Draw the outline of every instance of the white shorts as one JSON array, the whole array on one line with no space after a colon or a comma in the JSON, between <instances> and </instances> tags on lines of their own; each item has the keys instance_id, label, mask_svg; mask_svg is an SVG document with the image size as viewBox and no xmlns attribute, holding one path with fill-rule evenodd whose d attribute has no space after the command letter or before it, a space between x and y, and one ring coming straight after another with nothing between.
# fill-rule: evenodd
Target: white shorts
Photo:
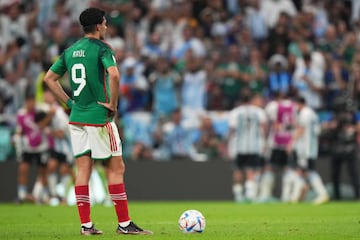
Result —
<instances>
[{"instance_id":1,"label":"white shorts","mask_svg":"<svg viewBox=\"0 0 360 240\"><path fill-rule=\"evenodd\" d=\"M70 124L70 129L71 141L74 154L75 157L79 157L88 153L90 153L92 158L95 160L104 160L109 158L113 156L122 156L122 147L121 142L116 124L114 122L110 122L105 125L101 127L89 126L74 125Z\"/></svg>"}]
</instances>

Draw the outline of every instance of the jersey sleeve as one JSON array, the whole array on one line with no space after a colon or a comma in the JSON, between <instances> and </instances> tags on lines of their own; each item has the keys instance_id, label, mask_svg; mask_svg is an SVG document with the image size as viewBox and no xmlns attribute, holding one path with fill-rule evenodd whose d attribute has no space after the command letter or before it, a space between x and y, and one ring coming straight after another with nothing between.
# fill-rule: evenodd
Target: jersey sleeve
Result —
<instances>
[{"instance_id":1,"label":"jersey sleeve","mask_svg":"<svg viewBox=\"0 0 360 240\"><path fill-rule=\"evenodd\" d=\"M266 112L261 109L259 109L259 119L261 124L263 124L267 123L267 117Z\"/></svg>"},{"instance_id":2,"label":"jersey sleeve","mask_svg":"<svg viewBox=\"0 0 360 240\"><path fill-rule=\"evenodd\" d=\"M236 111L234 110L232 110L229 115L229 127L232 128L236 128L236 121L237 123L236 118Z\"/></svg>"},{"instance_id":3,"label":"jersey sleeve","mask_svg":"<svg viewBox=\"0 0 360 240\"><path fill-rule=\"evenodd\" d=\"M106 48L104 47L101 52L101 60L105 69L106 69L112 66L116 66L116 60L113 52L110 48Z\"/></svg>"},{"instance_id":4,"label":"jersey sleeve","mask_svg":"<svg viewBox=\"0 0 360 240\"><path fill-rule=\"evenodd\" d=\"M50 70L57 74L61 76L65 74L66 70L65 58L64 53L63 53L50 68Z\"/></svg>"},{"instance_id":5,"label":"jersey sleeve","mask_svg":"<svg viewBox=\"0 0 360 240\"><path fill-rule=\"evenodd\" d=\"M302 127L306 127L307 124L309 120L309 113L306 111L301 112L298 116L298 124Z\"/></svg>"}]
</instances>

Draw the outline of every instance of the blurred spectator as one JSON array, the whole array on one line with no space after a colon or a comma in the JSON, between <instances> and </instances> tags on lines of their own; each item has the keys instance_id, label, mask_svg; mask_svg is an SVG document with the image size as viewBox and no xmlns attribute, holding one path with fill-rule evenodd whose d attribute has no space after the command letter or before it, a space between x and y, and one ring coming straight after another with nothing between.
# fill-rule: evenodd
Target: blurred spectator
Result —
<instances>
[{"instance_id":1,"label":"blurred spectator","mask_svg":"<svg viewBox=\"0 0 360 240\"><path fill-rule=\"evenodd\" d=\"M120 82L121 82L120 93L121 91L120 106L120 111L124 113L125 112L129 112L139 110L144 110L148 102L148 83L142 74L136 71L137 60L133 57L129 57L123 61L123 71Z\"/></svg>"},{"instance_id":2,"label":"blurred spectator","mask_svg":"<svg viewBox=\"0 0 360 240\"><path fill-rule=\"evenodd\" d=\"M194 37L194 34L193 29L190 25L186 25L183 30L183 32L182 37L181 37L174 42L174 46L173 46L171 55L173 59L173 61L177 61L182 59L184 58L187 51L191 49L194 53L195 56L200 57L204 57L205 55L205 49L203 44L198 38Z\"/></svg>"},{"instance_id":3,"label":"blurred spectator","mask_svg":"<svg viewBox=\"0 0 360 240\"><path fill-rule=\"evenodd\" d=\"M150 36L148 40L145 44L142 50L142 55L144 55L150 58L151 59L156 59L161 56L164 56L165 52L164 49L161 48L161 37L159 33L155 32L153 32Z\"/></svg>"},{"instance_id":4,"label":"blurred spectator","mask_svg":"<svg viewBox=\"0 0 360 240\"><path fill-rule=\"evenodd\" d=\"M28 84L26 77L25 79L26 59L26 55L23 50L24 50L25 46L24 47L25 41L23 38L17 38L9 45L6 52L5 61L3 66L4 72L4 81L6 81L6 84L4 84L9 92L13 92L13 98L9 106L7 107L11 108L11 112L15 114L22 105L24 99L25 89Z\"/></svg>"},{"instance_id":5,"label":"blurred spectator","mask_svg":"<svg viewBox=\"0 0 360 240\"><path fill-rule=\"evenodd\" d=\"M322 98L324 87L324 73L322 69L314 66L312 63L312 58L310 54L305 54L302 58L298 58L296 64L296 69L293 76L293 83L300 96L304 97L306 102L308 102L310 107L316 110L318 110L323 107L323 103Z\"/></svg>"},{"instance_id":6,"label":"blurred spectator","mask_svg":"<svg viewBox=\"0 0 360 240\"><path fill-rule=\"evenodd\" d=\"M212 41L211 42L209 47L208 45L208 50L210 51L215 50L220 52L224 52L228 48L227 35L227 26L223 23L217 22L213 24L211 30Z\"/></svg>"},{"instance_id":7,"label":"blurred spectator","mask_svg":"<svg viewBox=\"0 0 360 240\"><path fill-rule=\"evenodd\" d=\"M41 48L39 47L41 46L34 46L30 51L28 59L27 63L26 61L27 67L25 71L25 75L28 80L29 84L29 86L35 86L36 81L40 73L42 72L43 68L43 62L42 64L43 58L43 53ZM35 91L35 87L33 90Z\"/></svg>"},{"instance_id":8,"label":"blurred spectator","mask_svg":"<svg viewBox=\"0 0 360 240\"><path fill-rule=\"evenodd\" d=\"M206 91L207 79L206 72L201 68L203 59L194 57L190 59L187 63L186 70L183 77L183 81L181 91L181 106L184 111L190 110L192 112L191 114L205 110L206 98Z\"/></svg>"},{"instance_id":9,"label":"blurred spectator","mask_svg":"<svg viewBox=\"0 0 360 240\"><path fill-rule=\"evenodd\" d=\"M195 148L194 143L193 135L191 129L185 125L182 119L181 109L177 109L172 113L171 120L163 125L163 131L164 139L163 143L168 154L170 159L190 159L194 161L206 161L208 157L204 154L198 153Z\"/></svg>"},{"instance_id":10,"label":"blurred spectator","mask_svg":"<svg viewBox=\"0 0 360 240\"><path fill-rule=\"evenodd\" d=\"M340 46L337 50L338 55L339 58L343 59L344 63L344 65L346 68L350 68L352 64L356 51L357 47L357 41L355 33L351 32L347 33L345 33L344 38L341 45Z\"/></svg>"},{"instance_id":11,"label":"blurred spectator","mask_svg":"<svg viewBox=\"0 0 360 240\"><path fill-rule=\"evenodd\" d=\"M247 79L246 88L250 90L252 93L256 94L262 94L264 89L264 86L267 74L267 66L264 62L260 52L258 48L254 47L250 50L249 59L249 64L246 68L246 70L248 78L245 79Z\"/></svg>"},{"instance_id":12,"label":"blurred spectator","mask_svg":"<svg viewBox=\"0 0 360 240\"><path fill-rule=\"evenodd\" d=\"M134 6L132 1L126 0L97 0L93 1L90 1L90 7L94 7L102 9L106 12L109 13L108 20L109 23L115 25L118 29L120 36L124 36L125 33L123 31L125 24L126 17L130 14L131 14Z\"/></svg>"},{"instance_id":13,"label":"blurred spectator","mask_svg":"<svg viewBox=\"0 0 360 240\"><path fill-rule=\"evenodd\" d=\"M338 36L336 27L333 25L329 25L327 29L325 37L320 40L318 44L319 46L319 50L323 53L326 60L330 61L333 57L337 57L338 50L340 46L341 41Z\"/></svg>"},{"instance_id":14,"label":"blurred spectator","mask_svg":"<svg viewBox=\"0 0 360 240\"><path fill-rule=\"evenodd\" d=\"M274 27L276 23L278 20L280 14L284 12L290 16L295 16L297 12L295 6L292 1L288 0L263 0L261 3L261 11L266 18L266 23L267 23L269 27ZM271 9L271 11L268 10Z\"/></svg>"},{"instance_id":15,"label":"blurred spectator","mask_svg":"<svg viewBox=\"0 0 360 240\"><path fill-rule=\"evenodd\" d=\"M292 87L292 78L289 72L287 71L288 63L287 59L282 55L278 54L274 54L270 59L268 64L269 68L269 72L268 76L266 89L270 98L271 99L275 98L275 95L279 92L285 95L287 95L290 91Z\"/></svg>"},{"instance_id":16,"label":"blurred spectator","mask_svg":"<svg viewBox=\"0 0 360 240\"><path fill-rule=\"evenodd\" d=\"M36 9L28 13L23 11L20 1L13 1L6 5L4 10L4 14L0 14L0 26L3 26L0 28L2 39L0 45L5 48L12 42L16 39L19 38L27 39L29 35L28 30L28 23L32 21L32 19L36 17L37 13Z\"/></svg>"},{"instance_id":17,"label":"blurred spectator","mask_svg":"<svg viewBox=\"0 0 360 240\"><path fill-rule=\"evenodd\" d=\"M79 39L80 39L82 35L82 31L80 25L77 21L72 21L70 24L68 32L66 39L66 44L67 48L69 46L75 42Z\"/></svg>"},{"instance_id":18,"label":"blurred spectator","mask_svg":"<svg viewBox=\"0 0 360 240\"><path fill-rule=\"evenodd\" d=\"M329 19L325 8L325 4L324 1L316 0L312 0L314 1L310 1L310 4L306 5L304 3L303 10L312 14L313 20L312 29L313 33L317 39L321 39L324 36L329 23Z\"/></svg>"},{"instance_id":19,"label":"blurred spectator","mask_svg":"<svg viewBox=\"0 0 360 240\"><path fill-rule=\"evenodd\" d=\"M70 17L72 21L74 21L78 22L78 18L83 10L90 6L91 3L95 1L91 0L82 0L80 5L79 3L75 1L67 0L65 4L66 9L69 13L69 17Z\"/></svg>"},{"instance_id":20,"label":"blurred spectator","mask_svg":"<svg viewBox=\"0 0 360 240\"><path fill-rule=\"evenodd\" d=\"M23 37L18 37L10 42L8 46L5 54L4 69L5 73L5 77L8 82L9 83L13 85L17 84L23 77L24 79L26 64L26 59L27 55L25 51L26 45L26 41Z\"/></svg>"},{"instance_id":21,"label":"blurred spectator","mask_svg":"<svg viewBox=\"0 0 360 240\"><path fill-rule=\"evenodd\" d=\"M260 0L252 0L250 1L250 5L247 9L246 8L247 24L250 30L252 37L256 42L257 46L261 46L264 41L268 36L268 29L266 21L266 16L263 16L264 12L261 11L260 4Z\"/></svg>"},{"instance_id":22,"label":"blurred spectator","mask_svg":"<svg viewBox=\"0 0 360 240\"><path fill-rule=\"evenodd\" d=\"M237 102L239 92L242 90L243 84L244 75L241 71L241 67L239 63L240 59L240 54L239 47L234 44L229 46L225 61L216 66L216 75L219 79L220 84L225 98L221 101L224 101L225 109L229 110L234 107L236 100Z\"/></svg>"},{"instance_id":23,"label":"blurred spectator","mask_svg":"<svg viewBox=\"0 0 360 240\"><path fill-rule=\"evenodd\" d=\"M38 13L37 20L37 24L41 31L42 32L48 32L49 25L47 25L51 22L50 19L52 18L55 5L56 5L57 0L49 0L47 1L38 1L39 15ZM78 14L76 18L78 18L79 15ZM69 1L67 2L71 2L73 1Z\"/></svg>"},{"instance_id":24,"label":"blurred spectator","mask_svg":"<svg viewBox=\"0 0 360 240\"><path fill-rule=\"evenodd\" d=\"M288 16L285 12L281 12L279 16L278 20L274 27L270 28L268 40L269 48L268 57L271 56L276 53L279 54L283 55L287 55L288 50L287 46L289 45L290 41L289 35L290 23L291 19L289 15Z\"/></svg>"},{"instance_id":25,"label":"blurred spectator","mask_svg":"<svg viewBox=\"0 0 360 240\"><path fill-rule=\"evenodd\" d=\"M63 31L62 31L58 22L54 22L54 23L56 26L56 27L52 33L52 41L48 47L47 49L46 56L46 60L52 62L53 62L61 55L64 50L68 47L66 41L66 36Z\"/></svg>"},{"instance_id":26,"label":"blurred spectator","mask_svg":"<svg viewBox=\"0 0 360 240\"><path fill-rule=\"evenodd\" d=\"M181 78L179 74L172 70L167 59L163 57L159 57L157 61L156 67L157 67L156 71L152 73L149 77L149 81L151 85L152 89L153 105L152 109L154 114L159 117L163 117L168 118L175 109L178 108L180 104L179 99L179 86Z\"/></svg>"},{"instance_id":27,"label":"blurred spectator","mask_svg":"<svg viewBox=\"0 0 360 240\"><path fill-rule=\"evenodd\" d=\"M222 137L222 136L217 133L214 127L213 122L211 118L207 116L203 116L201 119L201 123L199 128L197 140L196 138L195 143L195 147L197 150L197 152L205 154L206 154L208 160L214 160L225 159L227 155L226 152L226 143Z\"/></svg>"},{"instance_id":28,"label":"blurred spectator","mask_svg":"<svg viewBox=\"0 0 360 240\"><path fill-rule=\"evenodd\" d=\"M67 35L71 25L71 23L72 21L69 15L69 11L66 8L65 4L67 0L58 0L54 8L54 13L53 13L51 18L50 21L54 21L58 22L59 26L59 30L63 33L67 33Z\"/></svg>"},{"instance_id":29,"label":"blurred spectator","mask_svg":"<svg viewBox=\"0 0 360 240\"><path fill-rule=\"evenodd\" d=\"M143 111L137 111L128 113L123 116L123 123L126 127L124 130L124 134L127 140L124 147L124 151L125 155L128 154L130 159L134 161L141 160L153 160L153 154L152 149L154 141L153 138L153 120L151 114Z\"/></svg>"},{"instance_id":30,"label":"blurred spectator","mask_svg":"<svg viewBox=\"0 0 360 240\"><path fill-rule=\"evenodd\" d=\"M343 97L347 94L346 93L348 87L349 77L349 73L340 59L335 57L329 62L324 78L324 104L326 109L332 110L336 110L335 107L339 101L344 101Z\"/></svg>"}]
</instances>

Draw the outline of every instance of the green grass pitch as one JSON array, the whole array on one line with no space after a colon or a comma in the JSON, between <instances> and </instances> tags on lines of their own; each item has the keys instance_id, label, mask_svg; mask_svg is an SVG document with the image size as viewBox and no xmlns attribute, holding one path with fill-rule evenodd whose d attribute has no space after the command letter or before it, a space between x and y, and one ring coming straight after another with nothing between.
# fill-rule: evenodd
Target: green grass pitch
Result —
<instances>
[{"instance_id":1,"label":"green grass pitch","mask_svg":"<svg viewBox=\"0 0 360 240\"><path fill-rule=\"evenodd\" d=\"M289 240L300 239L322 239L326 240L337 239L360 239L360 202L334 202L319 206L314 206L310 204L298 204L294 205L277 203L271 204L239 204L231 202L217 202L213 201L203 202L198 201L168 202L153 202L129 202L130 213L134 221L142 227L154 231L154 235L148 236L121 236L115 234L116 219L113 207L96 206L92 207L92 219L98 228L104 231L104 236L90 236L90 238L99 239L133 238L178 240L187 239L241 240L250 239L272 239L276 240L283 239ZM76 207L63 206L55 207L26 204L22 205L6 204L0 204L0 240L11 239L37 240L44 239L83 239L87 237L79 235L79 225ZM185 234L180 231L177 224L178 219L182 212L188 209L196 209L202 212L206 219L206 230L200 234Z\"/></svg>"}]
</instances>

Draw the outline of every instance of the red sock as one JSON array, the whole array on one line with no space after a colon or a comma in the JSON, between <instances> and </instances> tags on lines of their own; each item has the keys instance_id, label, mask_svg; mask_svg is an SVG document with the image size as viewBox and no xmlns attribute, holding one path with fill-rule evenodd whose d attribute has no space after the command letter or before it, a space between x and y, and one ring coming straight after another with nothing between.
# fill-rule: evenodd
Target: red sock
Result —
<instances>
[{"instance_id":1,"label":"red sock","mask_svg":"<svg viewBox=\"0 0 360 240\"><path fill-rule=\"evenodd\" d=\"M128 211L128 204L127 197L124 184L116 184L112 185L109 185L108 188L109 189L109 193L114 204L116 213L118 218L118 222L125 222L130 220L130 219Z\"/></svg>"},{"instance_id":2,"label":"red sock","mask_svg":"<svg viewBox=\"0 0 360 240\"><path fill-rule=\"evenodd\" d=\"M80 186L75 186L75 194L76 196L77 206L80 218L81 224L91 222L90 217L90 205L89 190L88 185L84 185Z\"/></svg>"}]
</instances>

